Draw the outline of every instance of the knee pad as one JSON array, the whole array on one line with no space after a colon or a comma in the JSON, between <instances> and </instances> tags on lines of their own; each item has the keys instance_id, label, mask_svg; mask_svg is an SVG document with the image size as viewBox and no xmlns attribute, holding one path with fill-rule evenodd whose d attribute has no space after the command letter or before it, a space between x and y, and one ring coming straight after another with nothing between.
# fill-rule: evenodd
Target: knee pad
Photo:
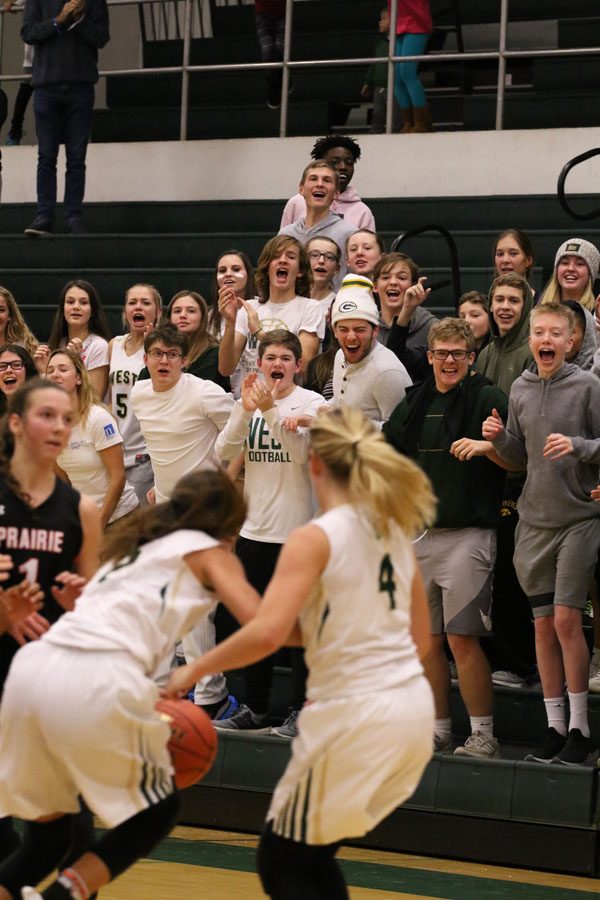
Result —
<instances>
[{"instance_id":1,"label":"knee pad","mask_svg":"<svg viewBox=\"0 0 600 900\"><path fill-rule=\"evenodd\" d=\"M91 849L105 864L114 879L141 857L147 856L160 840L167 835L176 822L180 807L180 798L177 792L140 812L106 833Z\"/></svg>"}]
</instances>

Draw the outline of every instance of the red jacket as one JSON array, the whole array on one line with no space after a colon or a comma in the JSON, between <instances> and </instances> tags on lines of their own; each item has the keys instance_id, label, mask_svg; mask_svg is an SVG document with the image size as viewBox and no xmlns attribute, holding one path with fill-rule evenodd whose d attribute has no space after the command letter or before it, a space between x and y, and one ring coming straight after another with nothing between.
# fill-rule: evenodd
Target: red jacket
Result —
<instances>
[{"instance_id":1,"label":"red jacket","mask_svg":"<svg viewBox=\"0 0 600 900\"><path fill-rule=\"evenodd\" d=\"M430 34L433 30L433 24L430 9L429 0L399 0L396 33ZM388 0L388 9L391 9L391 0Z\"/></svg>"}]
</instances>

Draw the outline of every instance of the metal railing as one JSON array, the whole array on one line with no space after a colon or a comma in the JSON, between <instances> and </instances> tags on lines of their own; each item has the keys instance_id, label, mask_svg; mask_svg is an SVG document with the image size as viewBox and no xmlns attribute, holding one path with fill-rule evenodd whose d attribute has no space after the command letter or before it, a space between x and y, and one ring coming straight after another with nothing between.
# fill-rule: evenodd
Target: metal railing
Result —
<instances>
[{"instance_id":1,"label":"metal railing","mask_svg":"<svg viewBox=\"0 0 600 900\"><path fill-rule=\"evenodd\" d=\"M580 221L586 221L600 217L600 208L593 211L584 213L575 211L570 205L566 198L565 187L566 180L571 170L581 163L596 156L600 155L600 148L595 148L579 155L569 161L563 168L559 176L557 187L557 194L560 205L567 214L573 218Z\"/></svg>"},{"instance_id":2,"label":"metal railing","mask_svg":"<svg viewBox=\"0 0 600 900\"><path fill-rule=\"evenodd\" d=\"M366 66L376 63L388 63L388 77L386 133L392 133L394 64L400 62L439 62L498 61L498 68L495 130L502 130L504 121L507 62L512 59L545 58L600 55L600 47L580 48L507 50L507 33L509 17L509 0L501 0L499 39L498 51L451 52L406 56L395 56L395 35L399 0L391 0L390 19L394 26L390 28L388 57L363 57L346 59L291 60L294 0L286 0L284 55L282 62L190 65L192 14L193 0L172 0L172 2L185 4L182 65L177 66L136 69L101 70L100 76L131 76L144 77L167 74L182 74L181 99L180 140L186 140L189 98L189 77L191 73L214 72L245 72L258 70L283 69L279 130L279 137L287 136L289 99L288 94L290 73L296 70L342 66ZM161 3L165 0L107 0L109 7ZM20 81L24 79L21 73L14 75L0 74L0 82ZM0 40L3 31L0 15Z\"/></svg>"},{"instance_id":3,"label":"metal railing","mask_svg":"<svg viewBox=\"0 0 600 900\"><path fill-rule=\"evenodd\" d=\"M440 224L429 224L422 226L416 227L400 234L395 238L391 246L391 252L397 252L404 242L412 238L428 232L436 232L442 236L447 246L450 258L451 280L446 279L429 285L432 292L451 283L453 288L455 306L458 312L458 302L462 292L461 284L460 267L457 245L450 231Z\"/></svg>"}]
</instances>

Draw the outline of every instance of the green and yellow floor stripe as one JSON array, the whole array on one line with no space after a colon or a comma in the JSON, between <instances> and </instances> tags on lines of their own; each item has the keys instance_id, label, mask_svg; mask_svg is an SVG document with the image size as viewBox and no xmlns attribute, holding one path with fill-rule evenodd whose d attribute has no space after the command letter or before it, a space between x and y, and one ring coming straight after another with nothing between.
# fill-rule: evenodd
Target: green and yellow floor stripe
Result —
<instances>
[{"instance_id":1,"label":"green and yellow floor stripe","mask_svg":"<svg viewBox=\"0 0 600 900\"><path fill-rule=\"evenodd\" d=\"M444 900L566 900L599 900L600 882L587 878L406 855L397 853L346 847L338 854L353 900L428 900L435 897ZM255 870L256 837L236 833L180 827L157 848L151 859L141 861L113 884L101 890L101 900L179 900L200 897L204 900L259 900L264 897Z\"/></svg>"}]
</instances>

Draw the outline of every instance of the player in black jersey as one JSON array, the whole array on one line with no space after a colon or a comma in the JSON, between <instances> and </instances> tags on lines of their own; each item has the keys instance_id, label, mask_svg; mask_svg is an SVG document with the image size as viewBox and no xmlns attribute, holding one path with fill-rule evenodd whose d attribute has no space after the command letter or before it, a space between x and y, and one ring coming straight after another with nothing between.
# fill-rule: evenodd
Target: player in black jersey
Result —
<instances>
[{"instance_id":1,"label":"player in black jersey","mask_svg":"<svg viewBox=\"0 0 600 900\"><path fill-rule=\"evenodd\" d=\"M0 692L3 686L13 657L20 645L40 637L65 609L72 608L82 586L96 572L101 536L98 512L93 502L76 491L54 474L54 463L70 437L72 413L70 397L62 388L40 379L31 379L10 398L7 413L0 428L0 552L10 555L14 565L4 586L9 587L26 579L40 583L43 595L43 606L0 637ZM4 859L20 842L8 818L0 821L0 859Z\"/></svg>"}]
</instances>

